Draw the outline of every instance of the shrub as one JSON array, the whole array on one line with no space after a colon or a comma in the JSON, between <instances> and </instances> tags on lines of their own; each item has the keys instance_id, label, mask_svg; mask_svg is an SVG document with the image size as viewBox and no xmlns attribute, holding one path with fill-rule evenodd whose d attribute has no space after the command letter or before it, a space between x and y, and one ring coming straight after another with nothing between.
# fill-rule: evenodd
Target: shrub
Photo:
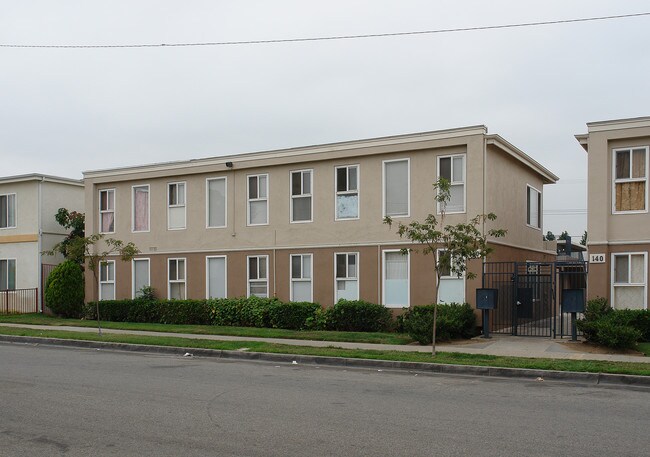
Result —
<instances>
[{"instance_id":1,"label":"shrub","mask_svg":"<svg viewBox=\"0 0 650 457\"><path fill-rule=\"evenodd\" d=\"M473 310L470 305L466 304L439 304L436 326L436 335L438 341L460 338L470 338L476 335L476 323ZM416 306L408 310L402 318L404 330L409 336L423 345L427 345L432 344L432 333L434 305L427 305L423 306Z\"/></svg>"},{"instance_id":2,"label":"shrub","mask_svg":"<svg viewBox=\"0 0 650 457\"><path fill-rule=\"evenodd\" d=\"M47 278L45 290L45 303L52 312L63 317L68 317L77 318L81 316L83 310L85 293L84 292L84 282L83 273L80 265L71 260L66 260L55 267Z\"/></svg>"},{"instance_id":3,"label":"shrub","mask_svg":"<svg viewBox=\"0 0 650 457\"><path fill-rule=\"evenodd\" d=\"M301 330L307 328L307 320L314 317L317 311L322 309L320 305L316 303L306 302L293 302L285 303L277 301L268 309L270 326L274 328L279 328L297 330Z\"/></svg>"},{"instance_id":4,"label":"shrub","mask_svg":"<svg viewBox=\"0 0 650 457\"><path fill-rule=\"evenodd\" d=\"M263 298L252 296L247 298L223 299L214 299L209 301L210 313L211 318L210 323L214 325L223 326L265 327L269 327L269 310L278 300L274 298Z\"/></svg>"},{"instance_id":5,"label":"shrub","mask_svg":"<svg viewBox=\"0 0 650 457\"><path fill-rule=\"evenodd\" d=\"M328 327L333 330L340 331L376 332L388 330L392 322L392 314L390 309L382 305L375 304L359 300L354 301L342 300L337 302L332 308L327 311L327 315Z\"/></svg>"},{"instance_id":6,"label":"shrub","mask_svg":"<svg viewBox=\"0 0 650 457\"><path fill-rule=\"evenodd\" d=\"M593 300L589 300L585 309L584 318L577 322L578 327L587 341L613 348L633 348L639 340L646 341L650 339L650 313L646 310L615 310L609 307L606 299L598 298Z\"/></svg>"},{"instance_id":7,"label":"shrub","mask_svg":"<svg viewBox=\"0 0 650 457\"><path fill-rule=\"evenodd\" d=\"M329 312L332 308L323 309L321 306L314 311L313 315L308 317L305 321L305 329L308 330L319 330L317 331L326 330L329 328L329 318L330 314Z\"/></svg>"},{"instance_id":8,"label":"shrub","mask_svg":"<svg viewBox=\"0 0 650 457\"><path fill-rule=\"evenodd\" d=\"M142 298L137 299L113 300L99 301L100 319L108 321L125 322L163 323L185 325L206 325L210 323L210 309L205 300L150 300ZM88 319L96 319L96 302L86 304L84 316Z\"/></svg>"}]
</instances>

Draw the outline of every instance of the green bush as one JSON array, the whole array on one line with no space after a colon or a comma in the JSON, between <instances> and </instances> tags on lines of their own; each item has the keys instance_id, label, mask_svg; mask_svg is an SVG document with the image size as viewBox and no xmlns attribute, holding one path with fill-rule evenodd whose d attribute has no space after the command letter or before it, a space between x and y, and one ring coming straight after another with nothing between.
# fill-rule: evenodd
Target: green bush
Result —
<instances>
[{"instance_id":1,"label":"green bush","mask_svg":"<svg viewBox=\"0 0 650 457\"><path fill-rule=\"evenodd\" d=\"M327 316L328 326L331 330L342 331L375 332L387 331L390 327L392 322L392 313L390 309L382 305L375 304L359 300L351 301L341 299L334 306L327 311Z\"/></svg>"},{"instance_id":2,"label":"green bush","mask_svg":"<svg viewBox=\"0 0 650 457\"><path fill-rule=\"evenodd\" d=\"M293 302L285 303L277 301L268 309L269 322L271 327L296 330L301 330L307 328L307 322L309 318L313 319L317 311L322 309L320 305L316 303L306 302Z\"/></svg>"},{"instance_id":3,"label":"green bush","mask_svg":"<svg viewBox=\"0 0 650 457\"><path fill-rule=\"evenodd\" d=\"M223 299L214 299L209 301L211 321L212 325L224 326L263 327L269 327L269 310L278 300L274 298L263 298L252 296L247 298Z\"/></svg>"},{"instance_id":4,"label":"green bush","mask_svg":"<svg viewBox=\"0 0 650 457\"><path fill-rule=\"evenodd\" d=\"M83 272L79 264L71 260L66 260L54 268L47 279L45 289L45 304L52 312L60 316L76 318L80 317L83 311L85 293L84 292L84 281Z\"/></svg>"},{"instance_id":5,"label":"green bush","mask_svg":"<svg viewBox=\"0 0 650 457\"><path fill-rule=\"evenodd\" d=\"M460 338L470 338L476 335L476 323L473 310L470 304L439 304L436 325L436 341L442 341ZM423 306L417 306L407 310L402 319L404 330L409 336L423 345L427 345L432 344L432 329L433 323L434 305L427 305Z\"/></svg>"},{"instance_id":6,"label":"green bush","mask_svg":"<svg viewBox=\"0 0 650 457\"><path fill-rule=\"evenodd\" d=\"M650 340L650 313L646 310L615 310L609 307L606 299L602 298L587 301L584 317L577 322L578 327L587 341L612 348L634 348L637 342Z\"/></svg>"}]
</instances>

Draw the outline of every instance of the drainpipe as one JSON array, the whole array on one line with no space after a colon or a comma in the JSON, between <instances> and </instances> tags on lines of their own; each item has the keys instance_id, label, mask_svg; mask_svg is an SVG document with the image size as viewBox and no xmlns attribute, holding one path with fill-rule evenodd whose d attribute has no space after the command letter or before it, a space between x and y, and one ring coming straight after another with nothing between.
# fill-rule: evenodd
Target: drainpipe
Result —
<instances>
[{"instance_id":1,"label":"drainpipe","mask_svg":"<svg viewBox=\"0 0 650 457\"><path fill-rule=\"evenodd\" d=\"M38 284L37 286L40 293L37 293L37 306L38 312L42 313L44 309L43 304L44 289L42 271L42 236L43 232L42 227L42 185L45 177L41 176L41 179L38 183L38 214L37 219L38 229L37 246L38 244L37 261L37 276Z\"/></svg>"}]
</instances>

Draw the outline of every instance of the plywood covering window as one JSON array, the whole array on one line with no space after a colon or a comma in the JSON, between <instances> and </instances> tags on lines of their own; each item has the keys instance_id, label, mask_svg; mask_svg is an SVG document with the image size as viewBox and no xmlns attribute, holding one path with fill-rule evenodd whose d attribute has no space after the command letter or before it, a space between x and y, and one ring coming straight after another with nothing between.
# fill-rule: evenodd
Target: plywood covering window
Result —
<instances>
[{"instance_id":1,"label":"plywood covering window","mask_svg":"<svg viewBox=\"0 0 650 457\"><path fill-rule=\"evenodd\" d=\"M184 229L186 226L186 182L168 183L168 229L173 230Z\"/></svg>"},{"instance_id":2,"label":"plywood covering window","mask_svg":"<svg viewBox=\"0 0 650 457\"><path fill-rule=\"evenodd\" d=\"M99 195L99 200L100 212L99 216L100 220L100 233L114 233L115 229L115 189L107 189L105 190L100 190Z\"/></svg>"},{"instance_id":3,"label":"plywood covering window","mask_svg":"<svg viewBox=\"0 0 650 457\"><path fill-rule=\"evenodd\" d=\"M0 228L16 228L16 219L15 215L16 211L16 194L5 194L0 196Z\"/></svg>"},{"instance_id":4,"label":"plywood covering window","mask_svg":"<svg viewBox=\"0 0 650 457\"><path fill-rule=\"evenodd\" d=\"M634 253L622 253L612 254L612 275L613 279L612 292L612 306L617 309L643 309L647 308L647 252L636 252Z\"/></svg>"},{"instance_id":5,"label":"plywood covering window","mask_svg":"<svg viewBox=\"0 0 650 457\"><path fill-rule=\"evenodd\" d=\"M336 167L335 171L336 187L336 220L349 219L357 219L359 216L359 166L357 165Z\"/></svg>"},{"instance_id":6,"label":"plywood covering window","mask_svg":"<svg viewBox=\"0 0 650 457\"><path fill-rule=\"evenodd\" d=\"M438 178L444 178L450 183L450 198L445 207L446 213L461 213L465 212L465 154L457 154L459 155L445 156L438 157ZM438 212L440 212L440 203L438 206Z\"/></svg>"},{"instance_id":7,"label":"plywood covering window","mask_svg":"<svg viewBox=\"0 0 650 457\"><path fill-rule=\"evenodd\" d=\"M247 207L247 221L248 225L264 225L268 224L268 174L262 174L258 175L252 175L248 176L247 185L247 194L248 198Z\"/></svg>"},{"instance_id":8,"label":"plywood covering window","mask_svg":"<svg viewBox=\"0 0 650 457\"><path fill-rule=\"evenodd\" d=\"M186 299L186 258L172 258L168 260L168 299Z\"/></svg>"},{"instance_id":9,"label":"plywood covering window","mask_svg":"<svg viewBox=\"0 0 650 457\"><path fill-rule=\"evenodd\" d=\"M132 186L132 232L144 232L149 231L149 221L150 217L149 202L149 185Z\"/></svg>"},{"instance_id":10,"label":"plywood covering window","mask_svg":"<svg viewBox=\"0 0 650 457\"><path fill-rule=\"evenodd\" d=\"M312 178L313 174L312 170L291 171L291 222L312 222Z\"/></svg>"},{"instance_id":11,"label":"plywood covering window","mask_svg":"<svg viewBox=\"0 0 650 457\"><path fill-rule=\"evenodd\" d=\"M647 178L648 156L648 147L618 149L614 150L614 187L613 191L614 207L614 212L647 211Z\"/></svg>"},{"instance_id":12,"label":"plywood covering window","mask_svg":"<svg viewBox=\"0 0 650 457\"><path fill-rule=\"evenodd\" d=\"M312 254L296 254L290 256L291 268L291 293L290 300L296 302L312 302Z\"/></svg>"},{"instance_id":13,"label":"plywood covering window","mask_svg":"<svg viewBox=\"0 0 650 457\"><path fill-rule=\"evenodd\" d=\"M349 300L358 300L359 296L358 273L358 253L335 253L335 299L337 302L342 299Z\"/></svg>"},{"instance_id":14,"label":"plywood covering window","mask_svg":"<svg viewBox=\"0 0 650 457\"><path fill-rule=\"evenodd\" d=\"M15 290L16 286L16 259L0 259L0 290Z\"/></svg>"},{"instance_id":15,"label":"plywood covering window","mask_svg":"<svg viewBox=\"0 0 650 457\"><path fill-rule=\"evenodd\" d=\"M108 261L104 261L100 263L99 286L99 300L115 300L115 261L110 260Z\"/></svg>"},{"instance_id":16,"label":"plywood covering window","mask_svg":"<svg viewBox=\"0 0 650 457\"><path fill-rule=\"evenodd\" d=\"M260 255L258 256L247 256L248 291L247 296L256 296L265 298L269 296L268 287L268 255Z\"/></svg>"}]
</instances>

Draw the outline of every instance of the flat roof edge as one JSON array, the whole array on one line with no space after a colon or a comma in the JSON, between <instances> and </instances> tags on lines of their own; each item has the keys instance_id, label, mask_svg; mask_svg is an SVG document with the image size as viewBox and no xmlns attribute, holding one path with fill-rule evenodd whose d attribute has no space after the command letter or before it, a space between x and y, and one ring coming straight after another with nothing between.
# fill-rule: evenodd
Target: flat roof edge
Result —
<instances>
[{"instance_id":1,"label":"flat roof edge","mask_svg":"<svg viewBox=\"0 0 650 457\"><path fill-rule=\"evenodd\" d=\"M630 128L645 127L650 127L650 116L645 116L643 117L626 118L609 120L590 122L587 123L588 131L591 132L605 131L609 130Z\"/></svg>"},{"instance_id":2,"label":"flat roof edge","mask_svg":"<svg viewBox=\"0 0 650 457\"><path fill-rule=\"evenodd\" d=\"M32 173L30 174L17 175L2 177L0 177L0 184L18 182L37 181L56 182L58 183L74 185L82 187L84 186L83 180L78 180L70 178L43 174Z\"/></svg>"}]
</instances>

